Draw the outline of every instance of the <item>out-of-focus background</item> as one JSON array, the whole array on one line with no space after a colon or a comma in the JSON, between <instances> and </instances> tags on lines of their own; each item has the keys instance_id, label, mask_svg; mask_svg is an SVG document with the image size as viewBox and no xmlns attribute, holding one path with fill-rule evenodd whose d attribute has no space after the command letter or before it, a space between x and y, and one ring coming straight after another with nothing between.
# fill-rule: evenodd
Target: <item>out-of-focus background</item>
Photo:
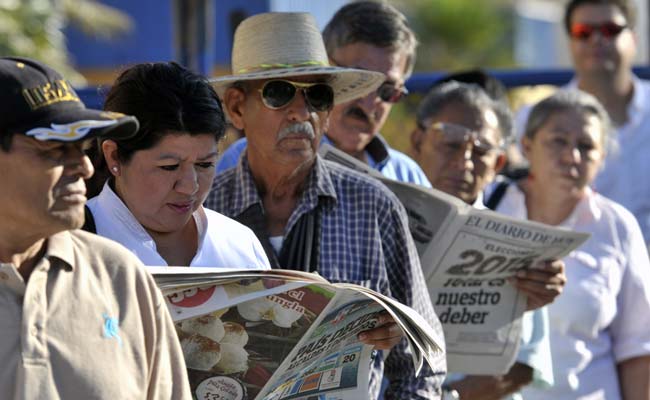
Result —
<instances>
[{"instance_id":1,"label":"out-of-focus background","mask_svg":"<svg viewBox=\"0 0 650 400\"><path fill-rule=\"evenodd\" d=\"M4 55L22 55L42 60L63 72L80 89L80 94L89 105L100 107L104 90L125 66L142 62L175 60L209 76L229 73L230 53L234 30L243 19L253 14L270 11L304 11L312 13L322 29L335 11L350 0L34 0L33 0L0 0L0 53ZM494 73L508 85L511 104L515 110L523 103L537 101L553 88L539 83L561 84L570 79L570 62L562 20L565 0L394 0L390 2L407 16L420 41L414 77L407 83L413 94L394 108L383 134L396 149L405 150L413 121L412 112L419 99L419 91L426 90L433 81L448 72L479 67ZM648 26L650 11L647 0L637 0L638 65L642 77L647 72L650 32Z\"/></svg>"}]
</instances>

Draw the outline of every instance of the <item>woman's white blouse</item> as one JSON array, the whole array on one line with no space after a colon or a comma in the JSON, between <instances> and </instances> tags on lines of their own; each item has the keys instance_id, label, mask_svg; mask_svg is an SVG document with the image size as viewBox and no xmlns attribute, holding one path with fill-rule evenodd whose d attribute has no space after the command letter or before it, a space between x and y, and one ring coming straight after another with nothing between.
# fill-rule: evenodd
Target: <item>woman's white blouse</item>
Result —
<instances>
[{"instance_id":1,"label":"woman's white blouse","mask_svg":"<svg viewBox=\"0 0 650 400\"><path fill-rule=\"evenodd\" d=\"M560 225L576 231L587 232L592 235L582 246L564 258L568 280L563 292L548 308L551 335L550 339L555 381L555 386L547 390L528 388L522 391L524 399L600 399L615 400L620 399L616 364L629 358L650 354L650 263L639 226L632 214L619 204L589 190L587 194L577 205L570 216ZM497 209L501 213L520 218L527 218L524 194L514 185L510 185Z\"/></svg>"},{"instance_id":2,"label":"woman's white blouse","mask_svg":"<svg viewBox=\"0 0 650 400\"><path fill-rule=\"evenodd\" d=\"M209 209L205 209L201 206L192 214L199 232L199 245L198 250L189 266L194 267L234 268L243 269L269 269L270 265L262 246L253 232L247 227L229 218ZM108 184L105 184L101 193L88 201L88 205L94 217L97 234L113 240L123 245L130 250L147 266L167 266L167 262L158 254L155 242L117 195L113 191Z\"/></svg>"}]
</instances>

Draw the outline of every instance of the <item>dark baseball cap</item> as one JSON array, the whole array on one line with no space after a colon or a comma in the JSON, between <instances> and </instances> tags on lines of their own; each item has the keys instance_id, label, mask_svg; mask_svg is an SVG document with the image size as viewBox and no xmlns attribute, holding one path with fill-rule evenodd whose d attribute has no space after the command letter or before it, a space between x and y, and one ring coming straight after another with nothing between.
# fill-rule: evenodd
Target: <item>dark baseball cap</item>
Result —
<instances>
[{"instance_id":1,"label":"dark baseball cap","mask_svg":"<svg viewBox=\"0 0 650 400\"><path fill-rule=\"evenodd\" d=\"M3 110L0 119L0 135L9 134L24 134L43 141L50 140L72 142L99 136L124 139L134 136L139 128L137 118L119 113L90 109L86 108L70 84L56 71L44 64L31 59L16 57L0 57L0 106Z\"/></svg>"}]
</instances>

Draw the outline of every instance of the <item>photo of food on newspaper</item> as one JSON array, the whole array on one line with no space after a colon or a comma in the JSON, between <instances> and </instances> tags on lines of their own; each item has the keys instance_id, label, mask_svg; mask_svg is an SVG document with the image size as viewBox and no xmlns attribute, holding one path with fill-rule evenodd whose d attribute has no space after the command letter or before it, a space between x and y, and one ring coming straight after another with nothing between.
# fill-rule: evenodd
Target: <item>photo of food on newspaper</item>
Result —
<instances>
[{"instance_id":1,"label":"photo of food on newspaper","mask_svg":"<svg viewBox=\"0 0 650 400\"><path fill-rule=\"evenodd\" d=\"M329 283L317 275L284 270L224 271L205 269L189 272L187 268L161 267L152 270L157 283L163 293L175 324L185 359L193 398L238 400L259 399L294 399L312 396L325 400L357 399L367 395L372 346L363 344L357 337L360 332L376 327L382 313L390 314L403 331L408 344L413 350L413 361L416 372L441 349L442 337L433 337L433 330L426 321L413 310L366 288L350 284Z\"/></svg>"}]
</instances>

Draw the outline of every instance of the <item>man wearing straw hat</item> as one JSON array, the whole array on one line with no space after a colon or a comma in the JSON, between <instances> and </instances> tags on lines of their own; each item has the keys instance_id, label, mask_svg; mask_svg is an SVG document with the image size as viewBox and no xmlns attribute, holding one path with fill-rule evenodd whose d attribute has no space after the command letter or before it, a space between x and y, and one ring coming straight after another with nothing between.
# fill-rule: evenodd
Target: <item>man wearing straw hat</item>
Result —
<instances>
[{"instance_id":1,"label":"man wearing straw hat","mask_svg":"<svg viewBox=\"0 0 650 400\"><path fill-rule=\"evenodd\" d=\"M377 181L320 158L317 154L317 146L327 126L330 112L334 105L362 96L376 89L385 78L381 73L329 66L323 42L312 16L301 13L266 13L251 17L242 22L235 33L232 60L233 75L214 79L213 84L223 100L231 121L236 128L243 130L248 140L248 148L235 167L217 176L206 206L248 225L260 239L274 267L295 268L317 272L329 280L357 283L390 296L414 309L430 322L442 340L442 331L429 299L416 250L409 231L406 213L396 197ZM385 398L408 399L438 399L445 370L444 354L439 354L439 365L426 366L416 378L410 352L394 323L387 323L362 335L361 339L379 349L392 349L385 361L382 352L377 352L370 378L370 398L377 398L383 371L391 382Z\"/></svg>"},{"instance_id":2,"label":"man wearing straw hat","mask_svg":"<svg viewBox=\"0 0 650 400\"><path fill-rule=\"evenodd\" d=\"M373 1L355 1L344 6L336 12L323 31L323 37L330 62L342 67L351 67L380 72L386 75L379 87L366 95L347 102L338 103L333 107L327 132L322 136L322 143L328 143L364 162L388 178L430 187L427 177L418 164L408 156L390 147L380 133L394 104L400 101L408 93L405 87L405 81L411 74L415 61L417 40L404 15L388 3ZM224 153L217 164L218 173L235 166L246 146L246 137L234 142Z\"/></svg>"}]
</instances>

